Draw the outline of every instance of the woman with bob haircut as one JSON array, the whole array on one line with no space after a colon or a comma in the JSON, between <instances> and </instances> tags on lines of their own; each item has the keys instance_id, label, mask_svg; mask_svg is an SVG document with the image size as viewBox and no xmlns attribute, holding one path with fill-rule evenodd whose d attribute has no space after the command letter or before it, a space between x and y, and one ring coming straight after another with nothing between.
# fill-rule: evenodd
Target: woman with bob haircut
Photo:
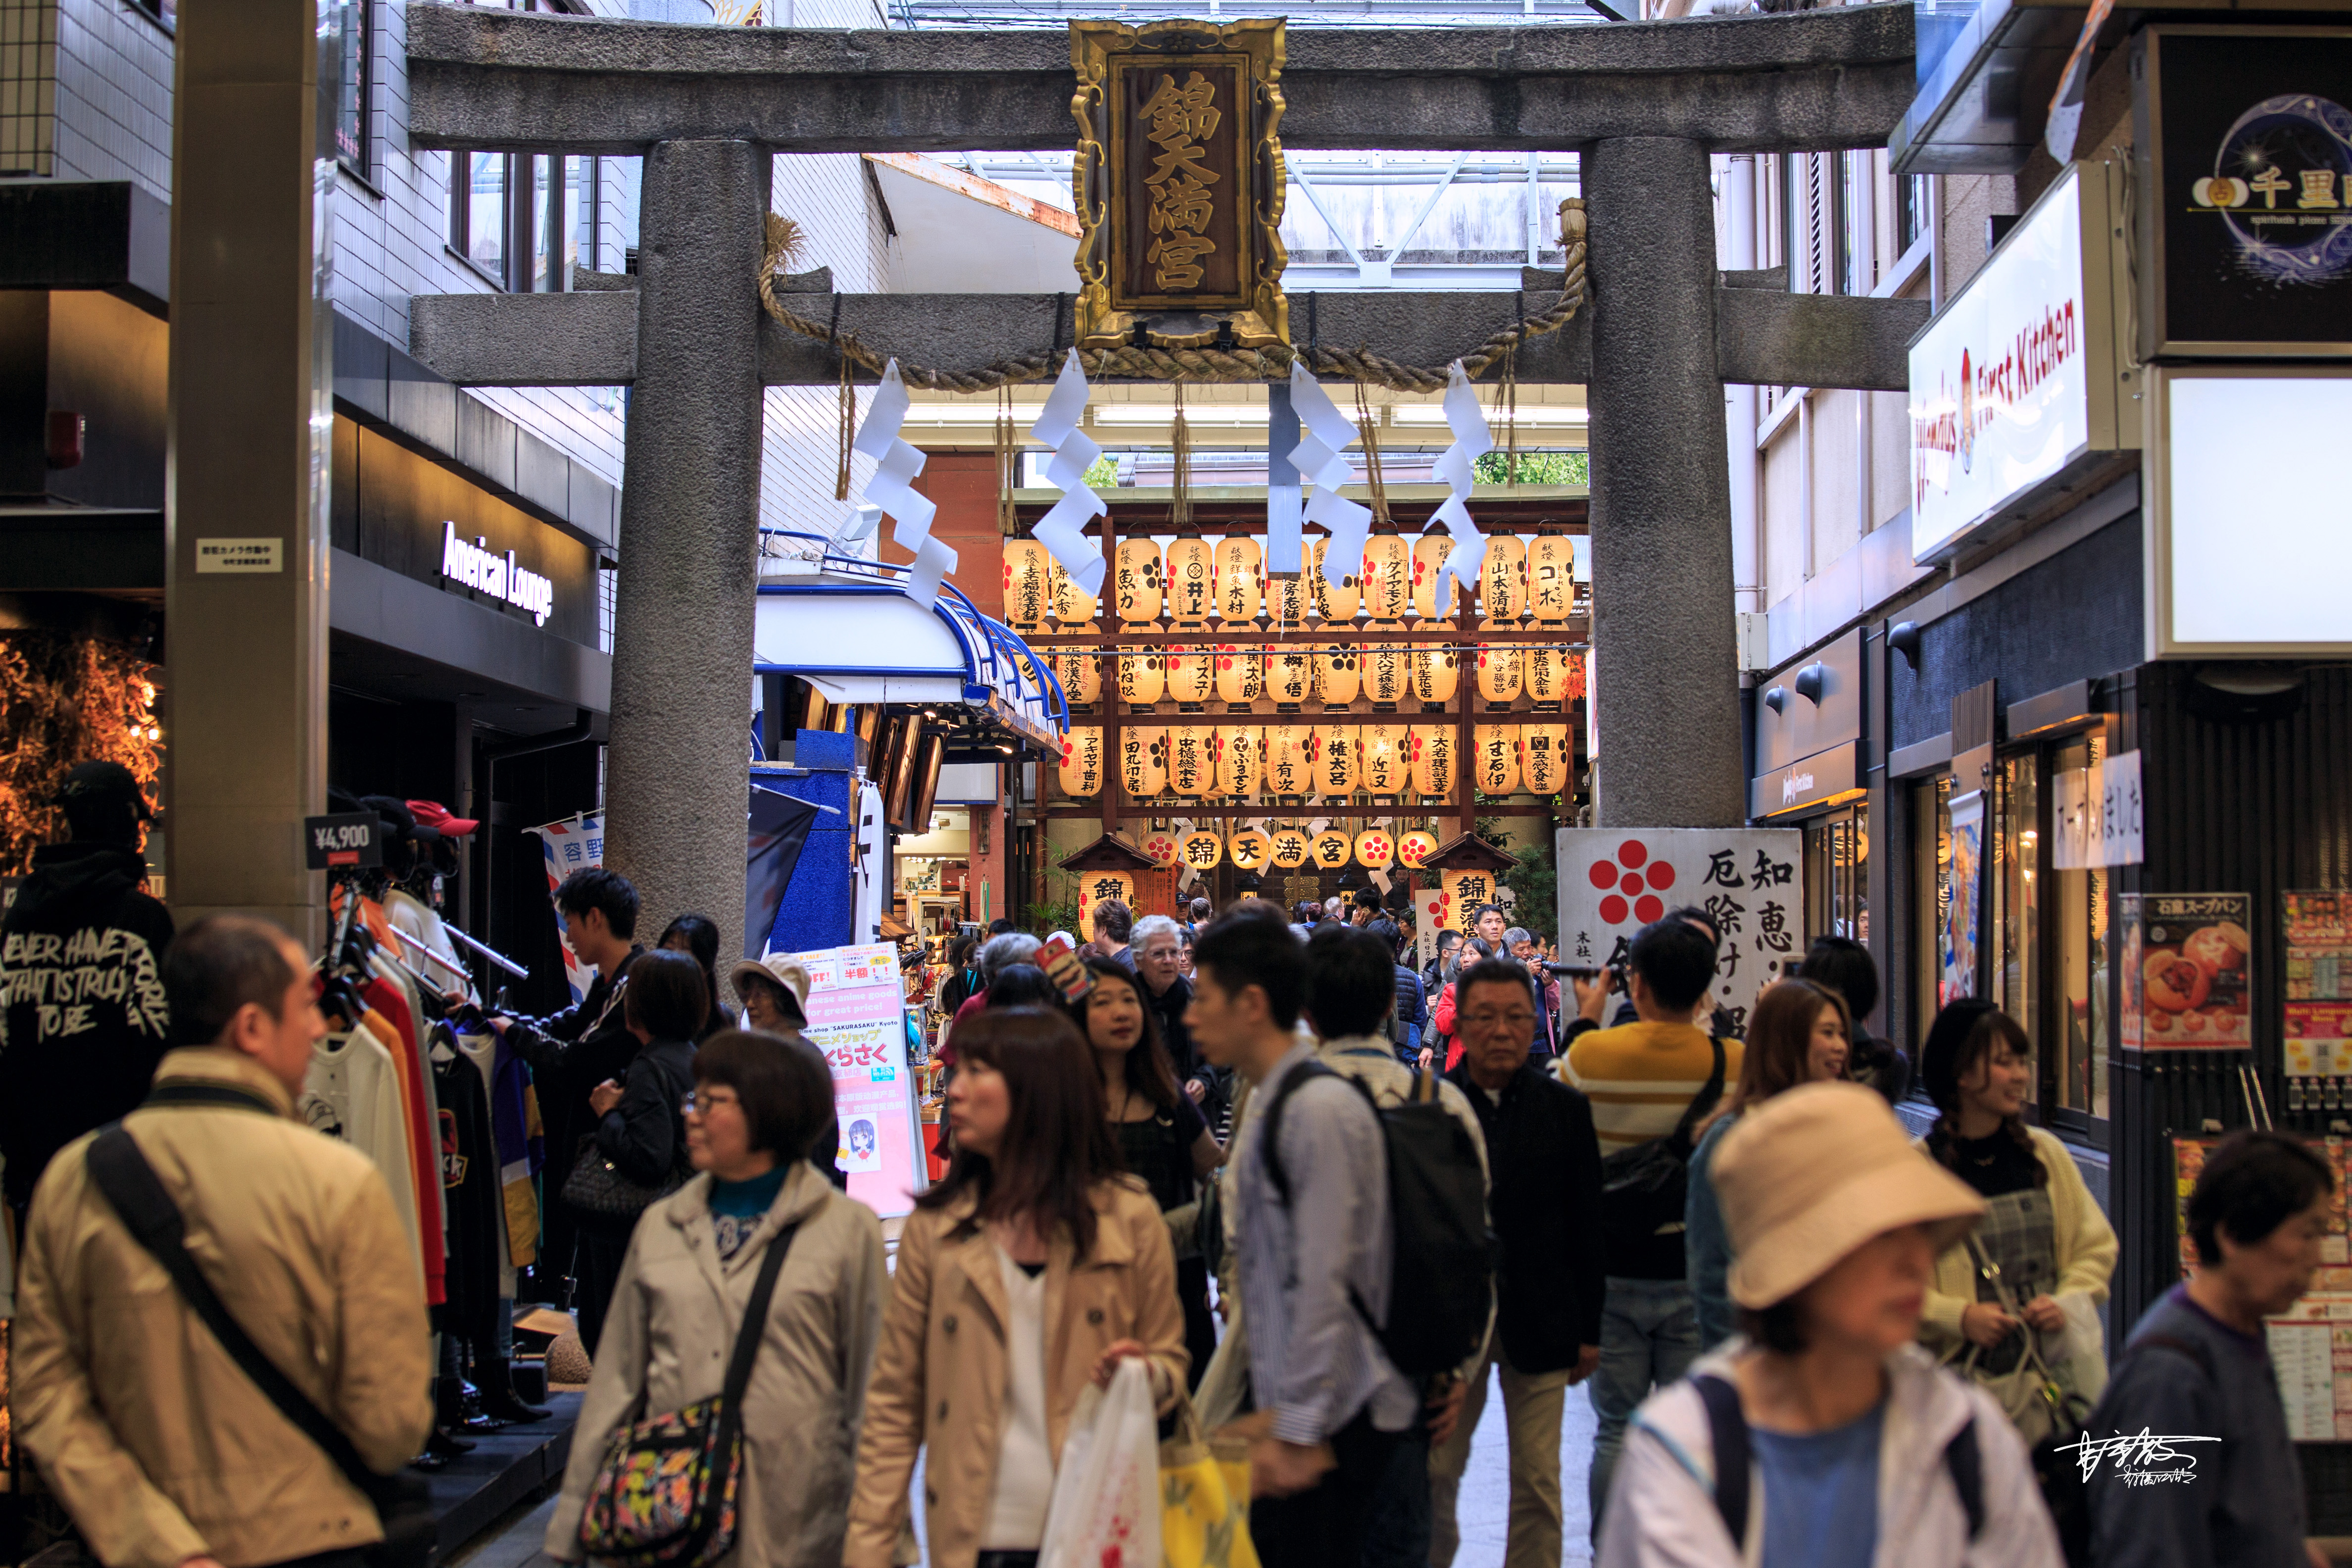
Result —
<instances>
[{"instance_id":1,"label":"woman with bob haircut","mask_svg":"<svg viewBox=\"0 0 2352 1568\"><path fill-rule=\"evenodd\" d=\"M1882 1097L1858 1083L1811 1083L1790 1089L1745 1111L1717 1148L1713 1173L1736 1255L1727 1280L1742 1331L1696 1363L1689 1377L1653 1395L1633 1416L1617 1465L1596 1561L1598 1568L2058 1568L2063 1559L2022 1443L1987 1394L1938 1367L1915 1340L1935 1258L1984 1215L1984 1200L1918 1151ZM1717 1457L1745 1454L1739 1473L1717 1474Z\"/></svg>"},{"instance_id":2,"label":"woman with bob haircut","mask_svg":"<svg viewBox=\"0 0 2352 1568\"><path fill-rule=\"evenodd\" d=\"M1061 1450L1080 1390L1089 1382L1107 1386L1120 1359L1144 1359L1159 1411L1165 1415L1182 1394L1188 1360L1170 1240L1157 1204L1142 1183L1121 1173L1094 1062L1079 1031L1057 1010L990 1007L958 1030L959 1070L948 1094L956 1153L946 1180L921 1195L903 1234L857 1457L856 1481L843 1562L849 1568L890 1568L909 1511L908 1489L919 1449L925 1453L925 1514L931 1568L1030 1568L1035 1561Z\"/></svg>"},{"instance_id":3,"label":"woman with bob haircut","mask_svg":"<svg viewBox=\"0 0 2352 1568\"><path fill-rule=\"evenodd\" d=\"M840 1562L857 1436L886 1285L882 1230L872 1210L837 1192L806 1155L835 1117L831 1074L821 1053L804 1041L728 1029L705 1043L693 1062L693 1089L685 1105L686 1145L698 1175L641 1216L622 1267L543 1550L560 1562L581 1561L580 1521L612 1434L627 1425L718 1395L761 1266L772 1248L785 1249L742 1406L744 1464L734 1548L721 1563L731 1568L832 1568Z\"/></svg>"}]
</instances>

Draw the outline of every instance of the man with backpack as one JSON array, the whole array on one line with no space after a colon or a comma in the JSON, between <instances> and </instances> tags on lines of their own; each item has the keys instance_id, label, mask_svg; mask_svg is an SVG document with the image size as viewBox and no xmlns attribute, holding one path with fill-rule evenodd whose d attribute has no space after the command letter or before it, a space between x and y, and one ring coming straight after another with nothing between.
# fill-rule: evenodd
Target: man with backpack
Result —
<instances>
[{"instance_id":1,"label":"man with backpack","mask_svg":"<svg viewBox=\"0 0 2352 1568\"><path fill-rule=\"evenodd\" d=\"M1361 1561L1374 1500L1421 1404L1413 1380L1459 1364L1484 1331L1486 1279L1459 1258L1433 1267L1428 1204L1408 1217L1411 1249L1400 1246L1391 1181L1401 1154L1457 1219L1464 1204L1483 1227L1483 1184L1461 1166L1444 1170L1415 1158L1417 1148L1459 1145L1454 1119L1431 1100L1381 1113L1363 1089L1322 1067L1295 1032L1307 976L1306 950L1283 926L1245 912L1219 920L1198 937L1194 997L1187 1021L1206 1059L1236 1069L1265 1106L1239 1133L1233 1154L1241 1311L1250 1337L1250 1376L1255 1408L1251 1528L1261 1561L1288 1568L1356 1568ZM1393 1289L1398 1260L1410 1250L1417 1277L1402 1299Z\"/></svg>"},{"instance_id":2,"label":"man with backpack","mask_svg":"<svg viewBox=\"0 0 2352 1568\"><path fill-rule=\"evenodd\" d=\"M1591 1390L1598 1423L1589 1482L1594 1537L1597 1541L1611 1474L1630 1417L1651 1391L1681 1379L1700 1351L1695 1304L1687 1286L1683 1215L1693 1128L1738 1076L1741 1044L1708 1036L1689 1022L1716 973L1716 945L1690 924L1670 917L1643 928L1629 946L1627 983L1638 1021L1607 1029L1594 1027L1608 997L1605 979L1576 984L1586 1032L1574 1033L1563 1066L1563 1080L1587 1096L1604 1166L1603 1217L1609 1262L1599 1367Z\"/></svg>"}]
</instances>

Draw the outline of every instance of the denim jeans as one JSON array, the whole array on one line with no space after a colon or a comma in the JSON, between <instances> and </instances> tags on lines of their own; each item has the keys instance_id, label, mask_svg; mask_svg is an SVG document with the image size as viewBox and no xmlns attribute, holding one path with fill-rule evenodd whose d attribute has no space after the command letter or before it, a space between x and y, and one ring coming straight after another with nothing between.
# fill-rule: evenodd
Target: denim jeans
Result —
<instances>
[{"instance_id":1,"label":"denim jeans","mask_svg":"<svg viewBox=\"0 0 2352 1568\"><path fill-rule=\"evenodd\" d=\"M1607 1279L1599 1367L1591 1382L1591 1398L1598 1422L1590 1484L1592 1539L1597 1543L1613 1467L1622 1445L1626 1423L1653 1389L1668 1385L1683 1377L1700 1352L1696 1310L1686 1279L1630 1279L1612 1276Z\"/></svg>"},{"instance_id":2,"label":"denim jeans","mask_svg":"<svg viewBox=\"0 0 2352 1568\"><path fill-rule=\"evenodd\" d=\"M1424 1422L1418 1417L1399 1440L1373 1501L1361 1559L1363 1568L1428 1568L1431 1563L1432 1517L1431 1444Z\"/></svg>"}]
</instances>

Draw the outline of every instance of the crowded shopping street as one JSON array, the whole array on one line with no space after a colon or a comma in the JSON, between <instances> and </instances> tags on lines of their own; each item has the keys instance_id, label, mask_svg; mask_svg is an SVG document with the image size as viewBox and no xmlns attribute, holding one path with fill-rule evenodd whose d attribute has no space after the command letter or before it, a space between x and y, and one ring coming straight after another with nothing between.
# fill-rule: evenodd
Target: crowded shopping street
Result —
<instances>
[{"instance_id":1,"label":"crowded shopping street","mask_svg":"<svg viewBox=\"0 0 2352 1568\"><path fill-rule=\"evenodd\" d=\"M0 1568L2352 1568L2352 505L2330 459L2352 425L2352 6L1814 0L0 0Z\"/></svg>"}]
</instances>

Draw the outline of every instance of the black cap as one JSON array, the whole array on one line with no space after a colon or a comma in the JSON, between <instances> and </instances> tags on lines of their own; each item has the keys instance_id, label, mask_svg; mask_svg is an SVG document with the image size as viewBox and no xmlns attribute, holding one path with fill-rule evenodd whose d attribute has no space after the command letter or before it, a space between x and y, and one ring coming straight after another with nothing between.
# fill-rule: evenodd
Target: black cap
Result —
<instances>
[{"instance_id":1,"label":"black cap","mask_svg":"<svg viewBox=\"0 0 2352 1568\"><path fill-rule=\"evenodd\" d=\"M111 761L95 760L76 764L69 772L54 803L71 811L83 807L115 805L131 807L138 820L153 821L152 811L137 779L126 766Z\"/></svg>"}]
</instances>

